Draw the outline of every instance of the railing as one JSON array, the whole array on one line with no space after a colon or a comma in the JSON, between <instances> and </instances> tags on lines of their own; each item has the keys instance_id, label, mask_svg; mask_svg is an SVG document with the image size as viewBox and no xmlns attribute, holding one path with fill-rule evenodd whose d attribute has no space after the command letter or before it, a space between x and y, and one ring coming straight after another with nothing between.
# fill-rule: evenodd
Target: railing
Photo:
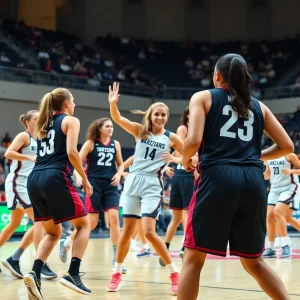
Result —
<instances>
[{"instance_id":1,"label":"railing","mask_svg":"<svg viewBox=\"0 0 300 300\"><path fill-rule=\"evenodd\" d=\"M6 67L0 64L0 80L5 80L26 83L39 84L53 86L60 86L68 88L73 88L99 92L108 92L108 86L114 82L107 80L101 80L99 86L93 86L88 83L88 79L84 77L79 77L71 75L67 75L17 68ZM125 94L161 99L183 99L188 100L196 92L204 89L201 88L168 87L160 89L156 89L146 86L141 86L129 83L121 82L121 92ZM280 98L284 98L300 96L300 87L297 88L294 84L289 86L284 86L280 87L268 88L262 91L262 99L268 100Z\"/></svg>"}]
</instances>

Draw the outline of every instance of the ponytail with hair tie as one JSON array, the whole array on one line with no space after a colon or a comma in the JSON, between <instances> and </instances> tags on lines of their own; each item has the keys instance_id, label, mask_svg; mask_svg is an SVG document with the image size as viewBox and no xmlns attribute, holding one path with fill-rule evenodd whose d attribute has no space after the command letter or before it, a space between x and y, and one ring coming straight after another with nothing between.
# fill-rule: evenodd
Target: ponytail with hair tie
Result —
<instances>
[{"instance_id":1,"label":"ponytail with hair tie","mask_svg":"<svg viewBox=\"0 0 300 300\"><path fill-rule=\"evenodd\" d=\"M225 81L228 85L229 90L231 97L231 106L238 114L242 118L248 120L250 115L249 114L249 110L251 103L251 90L252 80L250 75L248 71L248 67L246 62L243 57L237 54L226 54L219 59L216 65L216 69L221 73Z\"/></svg>"}]
</instances>

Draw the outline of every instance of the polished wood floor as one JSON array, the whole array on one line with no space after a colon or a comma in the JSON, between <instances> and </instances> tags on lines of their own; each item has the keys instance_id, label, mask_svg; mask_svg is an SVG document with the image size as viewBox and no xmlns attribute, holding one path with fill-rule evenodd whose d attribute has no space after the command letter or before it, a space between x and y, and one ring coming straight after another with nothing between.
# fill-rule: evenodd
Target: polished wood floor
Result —
<instances>
[{"instance_id":1,"label":"polished wood floor","mask_svg":"<svg viewBox=\"0 0 300 300\"><path fill-rule=\"evenodd\" d=\"M108 239L94 239L90 241L81 269L86 273L82 281L93 291L90 296L80 295L58 284L58 280L42 282L42 291L45 300L59 300L66 299L79 300L83 299L122 300L152 299L169 300L177 298L169 294L170 287L167 270L160 266L156 256L137 258L135 252L129 252L125 265L128 269L128 274L123 275L123 283L119 292L113 293L106 292L106 288L111 272L111 247ZM222 259L214 256L209 256L203 271L199 299L226 299L251 300L268 299L256 283L242 268L237 257ZM300 235L292 237L293 254L292 258L284 259L271 259L267 261L282 278L289 292L291 299L300 299ZM0 300L27 300L27 294L22 280L16 279L1 265L2 272L0 276ZM51 255L48 261L52 269L57 272L60 278L67 269L69 265L61 263L58 257L58 248ZM23 273L29 271L34 258L34 251L31 246L23 255L21 259L21 265ZM7 258L18 246L18 242L10 242L0 249L0 260ZM177 236L171 246L172 254L177 265L181 268L181 261L176 250L180 248L181 237Z\"/></svg>"}]
</instances>

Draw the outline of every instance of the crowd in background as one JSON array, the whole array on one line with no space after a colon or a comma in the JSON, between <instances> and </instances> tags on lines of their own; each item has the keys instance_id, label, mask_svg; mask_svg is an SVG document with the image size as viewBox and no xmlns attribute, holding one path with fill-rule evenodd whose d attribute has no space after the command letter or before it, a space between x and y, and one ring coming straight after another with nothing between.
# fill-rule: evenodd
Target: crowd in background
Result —
<instances>
[{"instance_id":1,"label":"crowd in background","mask_svg":"<svg viewBox=\"0 0 300 300\"><path fill-rule=\"evenodd\" d=\"M70 34L27 26L23 21L3 20L2 27L13 36L27 49L31 49L40 65L40 70L54 74L75 75L79 83L90 85L91 89L98 90L104 80L132 83L138 86L144 86L151 87L154 92L165 87L197 87L202 90L212 87L212 73L216 60L224 53L233 52L241 54L246 60L253 82L253 95L260 98L265 88L270 87L275 84L277 79L294 63L298 60L298 55L300 48L300 35L280 40L247 42L238 41L218 42L196 42L191 40L178 42L146 40L115 36L109 34L103 37L97 37L93 47L83 44L79 37ZM19 56L15 51L0 43L0 65L29 69L35 68ZM300 77L290 79L295 86L299 85Z\"/></svg>"}]
</instances>

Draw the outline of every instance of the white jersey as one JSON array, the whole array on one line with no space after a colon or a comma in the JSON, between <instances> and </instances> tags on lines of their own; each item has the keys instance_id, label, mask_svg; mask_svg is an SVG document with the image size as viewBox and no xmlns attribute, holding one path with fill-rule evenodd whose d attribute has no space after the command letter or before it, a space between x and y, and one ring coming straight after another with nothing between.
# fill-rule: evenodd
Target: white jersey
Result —
<instances>
[{"instance_id":1,"label":"white jersey","mask_svg":"<svg viewBox=\"0 0 300 300\"><path fill-rule=\"evenodd\" d=\"M31 161L27 160L20 161L14 160L13 160L11 165L10 168L10 173L16 175L14 176L19 176L28 177L31 172L33 168L35 163ZM35 139L33 139L29 134L30 138L30 142L29 145L22 148L18 151L21 154L31 156L35 156L37 152L37 143Z\"/></svg>"},{"instance_id":2,"label":"white jersey","mask_svg":"<svg viewBox=\"0 0 300 300\"><path fill-rule=\"evenodd\" d=\"M150 132L147 140L140 140L140 139L136 141L136 145L134 157L132 166L129 168L130 173L148 173L157 174L161 176L164 168L166 165L166 161L163 159L162 154L167 152L170 153L171 149L169 145L169 141L170 131L166 130L163 135L155 136Z\"/></svg>"},{"instance_id":3,"label":"white jersey","mask_svg":"<svg viewBox=\"0 0 300 300\"><path fill-rule=\"evenodd\" d=\"M293 165L285 158L287 157L281 157L281 158L273 160L269 160L268 163L270 170L270 178L271 188L274 188L286 186L290 185L294 183L299 183L299 179L298 175L292 174L283 174L282 171L284 169L293 169Z\"/></svg>"}]
</instances>

